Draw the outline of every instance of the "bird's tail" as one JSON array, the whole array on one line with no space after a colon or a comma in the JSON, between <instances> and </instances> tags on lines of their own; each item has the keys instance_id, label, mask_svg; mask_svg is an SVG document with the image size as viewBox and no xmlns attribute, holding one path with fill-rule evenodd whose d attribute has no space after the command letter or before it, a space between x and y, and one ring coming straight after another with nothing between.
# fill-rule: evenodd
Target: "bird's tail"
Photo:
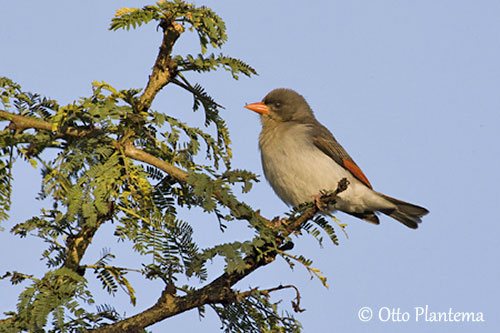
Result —
<instances>
[{"instance_id":1,"label":"bird's tail","mask_svg":"<svg viewBox=\"0 0 500 333\"><path fill-rule=\"evenodd\" d=\"M418 228L418 223L421 223L421 217L429 213L427 209L410 203L399 200L379 193L382 197L396 206L396 209L386 210L382 210L381 212L391 217L404 224L408 227L414 229Z\"/></svg>"}]
</instances>

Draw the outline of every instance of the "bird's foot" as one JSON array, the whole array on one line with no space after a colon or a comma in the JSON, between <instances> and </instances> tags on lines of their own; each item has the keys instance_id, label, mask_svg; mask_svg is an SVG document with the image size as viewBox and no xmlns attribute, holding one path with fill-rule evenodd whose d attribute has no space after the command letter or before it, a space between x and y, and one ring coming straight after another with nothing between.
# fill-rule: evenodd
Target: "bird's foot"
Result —
<instances>
[{"instance_id":1,"label":"bird's foot","mask_svg":"<svg viewBox=\"0 0 500 333\"><path fill-rule=\"evenodd\" d=\"M323 198L329 194L328 192L324 191L319 191L321 192L317 194L312 196L312 201L320 211L324 212L328 212L329 210L328 204L327 204L321 200Z\"/></svg>"},{"instance_id":2,"label":"bird's foot","mask_svg":"<svg viewBox=\"0 0 500 333\"><path fill-rule=\"evenodd\" d=\"M281 227L281 226L286 224L288 220L288 218L286 217L281 218L278 216L276 216L271 222L273 223L276 228Z\"/></svg>"}]
</instances>

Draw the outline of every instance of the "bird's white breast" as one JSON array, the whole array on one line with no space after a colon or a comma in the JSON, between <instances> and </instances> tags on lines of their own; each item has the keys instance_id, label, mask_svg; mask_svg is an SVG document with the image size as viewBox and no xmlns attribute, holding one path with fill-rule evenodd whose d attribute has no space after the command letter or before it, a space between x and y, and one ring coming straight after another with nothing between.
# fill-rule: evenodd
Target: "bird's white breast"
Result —
<instances>
[{"instance_id":1,"label":"bird's white breast","mask_svg":"<svg viewBox=\"0 0 500 333\"><path fill-rule=\"evenodd\" d=\"M340 199L335 206L336 209L349 212L364 212L372 206L380 206L380 197L373 191L356 179L353 175L316 147L308 134L309 128L303 124L294 124L275 131L269 131L260 137L259 144L261 151L262 163L265 176L278 196L286 203L293 206L309 201L322 190L333 191L337 188L338 182L343 178L347 178L350 184L347 190L339 195Z\"/></svg>"}]
</instances>

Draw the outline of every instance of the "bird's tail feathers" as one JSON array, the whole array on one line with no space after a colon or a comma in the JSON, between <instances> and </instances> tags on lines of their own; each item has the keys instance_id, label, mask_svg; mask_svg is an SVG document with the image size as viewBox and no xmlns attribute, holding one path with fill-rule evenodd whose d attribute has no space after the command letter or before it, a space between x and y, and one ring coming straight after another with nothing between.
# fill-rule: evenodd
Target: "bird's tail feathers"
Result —
<instances>
[{"instance_id":1,"label":"bird's tail feathers","mask_svg":"<svg viewBox=\"0 0 500 333\"><path fill-rule=\"evenodd\" d=\"M429 213L429 212L426 208L406 202L387 196L383 194L379 193L382 197L396 206L396 209L385 210L381 210L381 212L391 217L404 224L408 227L414 229L418 228L418 223L421 223L421 217Z\"/></svg>"}]
</instances>

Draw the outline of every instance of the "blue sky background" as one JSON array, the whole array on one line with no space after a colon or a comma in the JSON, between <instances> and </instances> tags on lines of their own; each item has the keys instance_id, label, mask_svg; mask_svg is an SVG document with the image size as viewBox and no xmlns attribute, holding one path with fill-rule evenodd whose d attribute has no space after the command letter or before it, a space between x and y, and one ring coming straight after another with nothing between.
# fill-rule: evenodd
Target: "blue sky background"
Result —
<instances>
[{"instance_id":1,"label":"blue sky background","mask_svg":"<svg viewBox=\"0 0 500 333\"><path fill-rule=\"evenodd\" d=\"M259 101L269 91L280 86L295 89L309 101L318 119L332 131L380 192L427 207L431 212L418 230L411 230L384 216L377 227L340 213L336 216L348 225L349 240L339 233L340 247L325 242L322 249L308 235L295 240L296 250L314 260L314 266L321 269L329 279L330 289L325 289L317 279L310 280L308 273L298 265L293 272L280 260L260 270L237 285L242 289L258 286L266 288L291 282L300 288L305 312L296 315L307 332L491 332L500 327L499 289L500 179L500 1L395 1L288 1L244 1L195 1L212 8L226 21L229 39L222 52L248 62L261 74L256 78L233 81L227 72L188 77L203 84L209 93L226 108L223 114L232 133L234 155L233 168L243 168L262 174L257 143L260 126L258 116L243 108L244 104ZM106 29L117 7L141 7L146 1L107 1L10 1L3 4L0 14L0 74L19 82L25 90L39 93L66 103L90 94L92 80L103 80L120 89L144 87L158 49L161 36L153 24L128 32L111 32ZM45 245L35 238L16 239L7 232L12 225L38 213L42 204L33 199L40 188L39 171L21 163L16 166L12 215L0 237L0 273L11 269L40 275L45 264L38 257ZM195 228L195 236L203 247L222 241L245 240L252 233L239 221L221 235L216 219L199 211L182 212ZM176 87L169 87L159 94L153 107L201 127L203 115L190 112L191 96ZM210 309L202 322L194 310L151 327L151 331L218 332L221 324ZM140 277L135 285L139 303L134 309L121 292L113 298L96 291L98 303L110 303L129 315L153 305L162 287L160 282L144 283ZM115 242L110 225L98 232L95 243L83 260L93 264L104 246L118 255L115 265L140 263L127 244ZM288 208L276 197L263 177L251 193L239 196L268 217L284 214ZM415 308L427 305L431 311L483 312L485 323L415 322ZM13 310L21 287L0 280L0 311ZM383 306L411 314L409 322L383 322L376 317ZM199 53L196 36L188 33L180 39L173 53ZM374 318L368 322L358 320L358 310L365 306L373 308ZM289 290L275 294L287 309L294 296ZM215 277L222 264L216 260L210 271ZM88 273L90 285L99 288L98 282Z\"/></svg>"}]
</instances>

